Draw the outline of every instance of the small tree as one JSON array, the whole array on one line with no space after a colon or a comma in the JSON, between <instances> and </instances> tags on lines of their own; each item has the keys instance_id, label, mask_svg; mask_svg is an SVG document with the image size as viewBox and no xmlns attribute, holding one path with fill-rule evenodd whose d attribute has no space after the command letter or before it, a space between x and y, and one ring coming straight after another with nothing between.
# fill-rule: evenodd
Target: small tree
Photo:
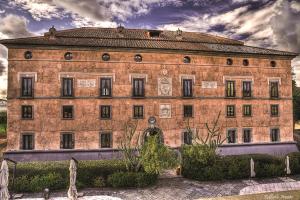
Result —
<instances>
[{"instance_id":1,"label":"small tree","mask_svg":"<svg viewBox=\"0 0 300 200\"><path fill-rule=\"evenodd\" d=\"M141 152L141 159L142 165L146 173L158 174L162 172L162 170L166 169L170 169L176 167L179 163L175 152L161 143L157 135L153 136L148 136L147 141L143 146Z\"/></svg>"},{"instance_id":2,"label":"small tree","mask_svg":"<svg viewBox=\"0 0 300 200\"><path fill-rule=\"evenodd\" d=\"M207 134L205 138L200 137L199 130L198 128L195 129L195 133L194 134L189 124L189 120L187 123L186 129L192 137L193 138L193 142L199 145L203 145L207 146L212 149L215 149L223 144L227 138L226 136L223 140L221 134L221 128L219 125L219 120L221 113L221 111L219 111L217 118L213 121L212 125L213 124L211 128L208 123L205 123L205 126L207 130Z\"/></svg>"}]
</instances>

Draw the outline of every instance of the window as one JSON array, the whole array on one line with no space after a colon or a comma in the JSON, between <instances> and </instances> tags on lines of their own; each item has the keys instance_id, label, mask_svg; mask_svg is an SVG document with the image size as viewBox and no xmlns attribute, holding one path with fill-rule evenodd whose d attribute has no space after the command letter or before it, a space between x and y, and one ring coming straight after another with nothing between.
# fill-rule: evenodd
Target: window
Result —
<instances>
[{"instance_id":1,"label":"window","mask_svg":"<svg viewBox=\"0 0 300 200\"><path fill-rule=\"evenodd\" d=\"M236 93L235 92L235 81L226 81L226 97L235 97Z\"/></svg>"},{"instance_id":2,"label":"window","mask_svg":"<svg viewBox=\"0 0 300 200\"><path fill-rule=\"evenodd\" d=\"M189 117L193 117L193 106L191 105L184 105L183 108L184 113L184 117L189 118Z\"/></svg>"},{"instance_id":3,"label":"window","mask_svg":"<svg viewBox=\"0 0 300 200\"><path fill-rule=\"evenodd\" d=\"M24 54L24 58L27 59L32 59L32 52L30 51L26 51Z\"/></svg>"},{"instance_id":4,"label":"window","mask_svg":"<svg viewBox=\"0 0 300 200\"><path fill-rule=\"evenodd\" d=\"M156 30L153 30L149 31L149 36L152 38L158 38L160 35L161 31Z\"/></svg>"},{"instance_id":5,"label":"window","mask_svg":"<svg viewBox=\"0 0 300 200\"><path fill-rule=\"evenodd\" d=\"M227 133L227 137L228 143L236 143L236 130L228 130Z\"/></svg>"},{"instance_id":6,"label":"window","mask_svg":"<svg viewBox=\"0 0 300 200\"><path fill-rule=\"evenodd\" d=\"M252 115L252 109L251 105L243 105L243 116L246 117L251 117Z\"/></svg>"},{"instance_id":7,"label":"window","mask_svg":"<svg viewBox=\"0 0 300 200\"><path fill-rule=\"evenodd\" d=\"M278 98L279 96L278 81L270 81L270 97L273 98Z\"/></svg>"},{"instance_id":8,"label":"window","mask_svg":"<svg viewBox=\"0 0 300 200\"><path fill-rule=\"evenodd\" d=\"M112 79L110 78L101 78L100 81L100 96L103 97L111 97L112 95Z\"/></svg>"},{"instance_id":9,"label":"window","mask_svg":"<svg viewBox=\"0 0 300 200\"><path fill-rule=\"evenodd\" d=\"M73 78L63 78L62 81L62 96L65 97L72 97L74 96L73 91Z\"/></svg>"},{"instance_id":10,"label":"window","mask_svg":"<svg viewBox=\"0 0 300 200\"><path fill-rule=\"evenodd\" d=\"M191 97L193 96L192 83L192 79L183 79L182 82L182 88L183 86L182 91L183 97Z\"/></svg>"},{"instance_id":11,"label":"window","mask_svg":"<svg viewBox=\"0 0 300 200\"><path fill-rule=\"evenodd\" d=\"M246 66L250 65L249 64L249 60L248 59L244 59L243 61L243 65Z\"/></svg>"},{"instance_id":12,"label":"window","mask_svg":"<svg viewBox=\"0 0 300 200\"><path fill-rule=\"evenodd\" d=\"M133 88L132 92L133 92L132 96L135 97L143 97L145 96L144 83L144 79L140 78L134 78L133 81Z\"/></svg>"},{"instance_id":13,"label":"window","mask_svg":"<svg viewBox=\"0 0 300 200\"><path fill-rule=\"evenodd\" d=\"M276 117L279 116L279 105L272 105L270 106L271 108L271 115L272 117Z\"/></svg>"},{"instance_id":14,"label":"window","mask_svg":"<svg viewBox=\"0 0 300 200\"><path fill-rule=\"evenodd\" d=\"M252 96L251 85L251 81L243 81L243 97L251 97Z\"/></svg>"},{"instance_id":15,"label":"window","mask_svg":"<svg viewBox=\"0 0 300 200\"><path fill-rule=\"evenodd\" d=\"M24 150L33 150L34 148L34 136L33 134L29 134L25 133L27 134L22 134L21 145L21 149Z\"/></svg>"},{"instance_id":16,"label":"window","mask_svg":"<svg viewBox=\"0 0 300 200\"><path fill-rule=\"evenodd\" d=\"M100 133L100 140L101 148L112 148L112 133L108 132L109 133Z\"/></svg>"},{"instance_id":17,"label":"window","mask_svg":"<svg viewBox=\"0 0 300 200\"><path fill-rule=\"evenodd\" d=\"M100 115L101 119L111 119L111 106L107 105L103 105L101 106L100 107Z\"/></svg>"},{"instance_id":18,"label":"window","mask_svg":"<svg viewBox=\"0 0 300 200\"><path fill-rule=\"evenodd\" d=\"M71 52L66 52L64 56L65 60L72 60L73 56Z\"/></svg>"},{"instance_id":19,"label":"window","mask_svg":"<svg viewBox=\"0 0 300 200\"><path fill-rule=\"evenodd\" d=\"M61 135L61 139L60 148L63 149L73 149L74 147L74 134L72 133L62 133Z\"/></svg>"},{"instance_id":20,"label":"window","mask_svg":"<svg viewBox=\"0 0 300 200\"><path fill-rule=\"evenodd\" d=\"M62 111L63 119L73 119L74 115L73 117L73 106L69 105L64 106L62 107Z\"/></svg>"},{"instance_id":21,"label":"window","mask_svg":"<svg viewBox=\"0 0 300 200\"><path fill-rule=\"evenodd\" d=\"M192 143L192 133L189 131L184 131L183 134L183 140L184 144L191 145Z\"/></svg>"},{"instance_id":22,"label":"window","mask_svg":"<svg viewBox=\"0 0 300 200\"><path fill-rule=\"evenodd\" d=\"M276 61L270 61L271 68L272 67L276 67Z\"/></svg>"},{"instance_id":23,"label":"window","mask_svg":"<svg viewBox=\"0 0 300 200\"><path fill-rule=\"evenodd\" d=\"M137 62L142 62L142 56L138 54L134 56L134 61Z\"/></svg>"},{"instance_id":24,"label":"window","mask_svg":"<svg viewBox=\"0 0 300 200\"><path fill-rule=\"evenodd\" d=\"M243 142L246 143L250 143L251 141L251 129L243 129Z\"/></svg>"},{"instance_id":25,"label":"window","mask_svg":"<svg viewBox=\"0 0 300 200\"><path fill-rule=\"evenodd\" d=\"M186 63L190 63L191 62L191 58L189 56L185 56L183 59L183 62Z\"/></svg>"},{"instance_id":26,"label":"window","mask_svg":"<svg viewBox=\"0 0 300 200\"><path fill-rule=\"evenodd\" d=\"M134 106L133 107L133 118L143 118L144 117L143 110L143 106L136 105Z\"/></svg>"},{"instance_id":27,"label":"window","mask_svg":"<svg viewBox=\"0 0 300 200\"><path fill-rule=\"evenodd\" d=\"M33 97L33 86L34 82L33 81L33 77L22 77L21 80L21 96L24 97Z\"/></svg>"},{"instance_id":28,"label":"window","mask_svg":"<svg viewBox=\"0 0 300 200\"><path fill-rule=\"evenodd\" d=\"M22 115L21 113L22 119L33 119L33 106L29 105L23 105L22 108Z\"/></svg>"},{"instance_id":29,"label":"window","mask_svg":"<svg viewBox=\"0 0 300 200\"><path fill-rule=\"evenodd\" d=\"M277 128L273 128L272 130L271 128L271 134L270 132L271 136L270 134L271 140L271 142L278 142L280 140L279 129Z\"/></svg>"},{"instance_id":30,"label":"window","mask_svg":"<svg viewBox=\"0 0 300 200\"><path fill-rule=\"evenodd\" d=\"M233 60L230 58L229 57L226 61L227 66L228 65L232 65L233 64Z\"/></svg>"},{"instance_id":31,"label":"window","mask_svg":"<svg viewBox=\"0 0 300 200\"><path fill-rule=\"evenodd\" d=\"M227 117L235 117L235 106L233 105L227 105Z\"/></svg>"},{"instance_id":32,"label":"window","mask_svg":"<svg viewBox=\"0 0 300 200\"><path fill-rule=\"evenodd\" d=\"M102 60L105 61L109 61L110 59L110 55L108 53L104 53L102 56Z\"/></svg>"}]
</instances>

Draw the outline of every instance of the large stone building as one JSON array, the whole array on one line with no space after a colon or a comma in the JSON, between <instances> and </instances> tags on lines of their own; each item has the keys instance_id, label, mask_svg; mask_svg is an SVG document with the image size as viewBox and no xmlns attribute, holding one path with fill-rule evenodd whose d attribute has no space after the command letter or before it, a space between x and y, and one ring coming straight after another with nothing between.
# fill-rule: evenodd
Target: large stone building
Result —
<instances>
[{"instance_id":1,"label":"large stone building","mask_svg":"<svg viewBox=\"0 0 300 200\"><path fill-rule=\"evenodd\" d=\"M142 135L140 143L144 140L147 134L160 134L163 143L172 147L179 147L185 143L190 143L192 138L186 131L187 122L193 130L198 129L201 137L205 137L207 133L206 123L210 124L215 120L220 112L219 124L223 138L227 138L221 150L224 154L237 153L261 153L270 152L278 154L296 150L293 140L292 88L291 60L298 54L288 52L246 46L243 42L221 37L200 33L178 31L167 31L118 28L82 28L59 31L52 27L44 36L4 40L0 42L8 48L8 143L6 156L21 160L27 155L31 159L38 157L42 159L62 159L67 155L75 155L87 160L101 157L101 152L113 152L106 149L117 149L124 134L124 124L129 118L138 120L137 132Z\"/></svg>"}]
</instances>

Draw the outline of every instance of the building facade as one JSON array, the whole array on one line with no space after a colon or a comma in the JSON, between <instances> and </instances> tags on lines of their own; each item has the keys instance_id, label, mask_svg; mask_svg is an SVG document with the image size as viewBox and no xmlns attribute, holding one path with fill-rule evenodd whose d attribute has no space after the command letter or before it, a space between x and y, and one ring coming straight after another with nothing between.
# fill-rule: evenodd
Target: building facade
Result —
<instances>
[{"instance_id":1,"label":"building facade","mask_svg":"<svg viewBox=\"0 0 300 200\"><path fill-rule=\"evenodd\" d=\"M293 151L295 147L293 140L292 78L291 67L291 60L298 54L246 46L243 42L205 34L177 31L167 31L128 29L119 27L115 29L86 28L58 31L52 28L44 36L6 40L0 42L8 48L8 136L7 156L22 153L29 154L33 152L54 152L63 154L67 152L97 152L103 149L117 149L124 135L124 124L129 120L138 121L137 134L141 135L139 142L143 142L152 123L165 144L171 147L179 147L185 143L191 143L192 137L186 130L188 122L193 131L197 129L200 137L205 137L207 133L206 122L211 126L220 112L219 124L222 138L226 138L224 145L224 152L245 151L245 153L255 153L255 149L274 151Z\"/></svg>"}]
</instances>

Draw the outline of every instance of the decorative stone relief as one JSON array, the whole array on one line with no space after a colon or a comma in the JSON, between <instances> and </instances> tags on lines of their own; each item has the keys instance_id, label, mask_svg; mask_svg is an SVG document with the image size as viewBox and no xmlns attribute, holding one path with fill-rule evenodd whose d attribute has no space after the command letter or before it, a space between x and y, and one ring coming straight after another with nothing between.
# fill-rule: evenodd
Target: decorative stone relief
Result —
<instances>
[{"instance_id":1,"label":"decorative stone relief","mask_svg":"<svg viewBox=\"0 0 300 200\"><path fill-rule=\"evenodd\" d=\"M158 78L158 96L172 96L172 78L164 77L160 78Z\"/></svg>"},{"instance_id":2,"label":"decorative stone relief","mask_svg":"<svg viewBox=\"0 0 300 200\"><path fill-rule=\"evenodd\" d=\"M96 87L96 80L94 79L78 79L77 81L77 85L78 87L87 88L92 88Z\"/></svg>"},{"instance_id":3,"label":"decorative stone relief","mask_svg":"<svg viewBox=\"0 0 300 200\"><path fill-rule=\"evenodd\" d=\"M171 104L161 104L159 108L160 110L159 109L159 114L160 118L171 118Z\"/></svg>"},{"instance_id":4,"label":"decorative stone relief","mask_svg":"<svg viewBox=\"0 0 300 200\"><path fill-rule=\"evenodd\" d=\"M217 88L217 82L215 81L202 81L202 85L201 83L202 87L202 88L213 89Z\"/></svg>"}]
</instances>

